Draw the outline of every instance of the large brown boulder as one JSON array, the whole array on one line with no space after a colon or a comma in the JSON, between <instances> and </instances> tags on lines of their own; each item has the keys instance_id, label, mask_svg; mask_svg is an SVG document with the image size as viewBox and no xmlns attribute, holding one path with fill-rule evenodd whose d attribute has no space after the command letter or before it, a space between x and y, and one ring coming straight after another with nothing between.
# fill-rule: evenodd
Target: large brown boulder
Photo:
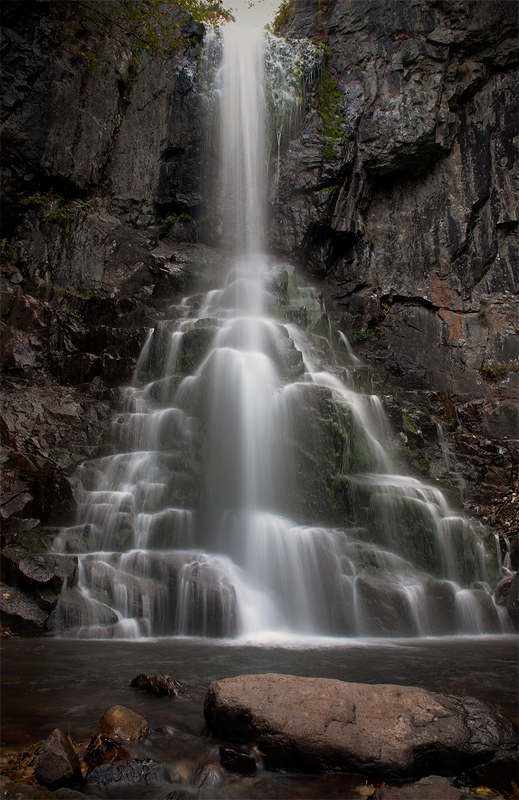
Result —
<instances>
[{"instance_id":1,"label":"large brown boulder","mask_svg":"<svg viewBox=\"0 0 519 800\"><path fill-rule=\"evenodd\" d=\"M417 777L433 772L458 773L469 764L473 765L490 759L497 751L515 748L517 736L509 719L485 703L474 698L460 698L432 693L420 688L390 685L366 685L327 679L307 678L275 674L236 677L212 683L206 696L204 712L206 720L214 735L224 740L240 743L254 742L265 757L268 767L300 769L306 772L337 769L388 777Z\"/></svg>"}]
</instances>

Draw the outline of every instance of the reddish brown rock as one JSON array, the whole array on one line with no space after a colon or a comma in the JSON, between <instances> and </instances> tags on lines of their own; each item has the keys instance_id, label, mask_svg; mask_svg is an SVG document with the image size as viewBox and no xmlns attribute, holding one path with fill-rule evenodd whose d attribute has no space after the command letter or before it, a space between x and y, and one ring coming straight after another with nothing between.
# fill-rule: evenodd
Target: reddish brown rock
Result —
<instances>
[{"instance_id":1,"label":"reddish brown rock","mask_svg":"<svg viewBox=\"0 0 519 800\"><path fill-rule=\"evenodd\" d=\"M115 705L106 711L100 722L100 734L104 737L108 738L113 742L120 744L131 743L147 737L149 733L149 726L145 718L141 715L123 706Z\"/></svg>"},{"instance_id":2,"label":"reddish brown rock","mask_svg":"<svg viewBox=\"0 0 519 800\"><path fill-rule=\"evenodd\" d=\"M501 713L479 700L440 695L416 687L346 683L341 681L272 674L242 676L212 683L206 697L204 714L213 734L222 739L239 743L254 742L265 757L267 767L300 769L307 772L339 769L369 775L410 778L436 771L457 773L468 764L473 765L490 759L498 750L513 749L517 744L517 736L510 721Z\"/></svg>"}]
</instances>

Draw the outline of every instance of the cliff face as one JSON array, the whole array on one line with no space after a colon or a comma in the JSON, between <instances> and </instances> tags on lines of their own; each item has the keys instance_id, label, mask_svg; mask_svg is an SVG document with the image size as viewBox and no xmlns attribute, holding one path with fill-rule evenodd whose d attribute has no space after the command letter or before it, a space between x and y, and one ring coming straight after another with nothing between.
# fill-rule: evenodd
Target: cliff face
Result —
<instances>
[{"instance_id":1,"label":"cliff face","mask_svg":"<svg viewBox=\"0 0 519 800\"><path fill-rule=\"evenodd\" d=\"M299 264L322 287L331 311L361 356L373 365L372 385L383 396L405 464L458 493L465 483L465 496L505 533L512 532L517 462L517 274L516 145L516 17L513 2L373 0L298 0L284 34L321 41L328 56L320 78L307 86L306 107L298 130L273 173L270 238L275 252ZM203 270L218 270L223 258L199 239L211 240L213 211L201 183L204 142L197 82L203 28L178 13L184 45L159 58L136 56L119 32L63 12L68 4L7 0L3 4L3 157L2 418L3 544L10 548L3 576L24 591L31 579L23 572L23 555L48 543L47 525L70 522L75 510L70 478L78 461L101 452L110 415L117 402L117 386L130 379L140 348L164 298L188 291ZM61 585L63 566L47 564L43 589ZM40 631L45 623L36 610L26 629Z\"/></svg>"},{"instance_id":2,"label":"cliff face","mask_svg":"<svg viewBox=\"0 0 519 800\"><path fill-rule=\"evenodd\" d=\"M45 548L54 534L49 525L72 523L76 509L70 479L78 462L103 451L111 414L117 403L117 386L130 381L137 357L163 297L180 293L201 263L217 258L195 243L197 227L191 215L199 206L201 124L195 85L202 28L179 11L176 19L183 44L162 58L136 55L120 30L108 24L100 27L81 14L69 13L74 4L38 2L7 2L2 4L3 126L2 357L2 500L0 506L4 553L2 577L20 590L3 595L4 617L26 633L41 631L64 577L62 564L47 562L39 584L23 557ZM152 223L169 215L173 237L160 239ZM37 603L27 598L26 589L33 597L36 585ZM41 600L43 590L54 600Z\"/></svg>"},{"instance_id":3,"label":"cliff face","mask_svg":"<svg viewBox=\"0 0 519 800\"><path fill-rule=\"evenodd\" d=\"M359 2L343 0L321 4L316 16L314 3L298 2L285 32L288 36L312 36L326 42L330 52L326 65L339 97L332 112L344 119L327 157L324 153L321 118L312 102L302 122L301 133L283 162L274 232L279 250L298 253L311 270L328 278L331 294L342 312L344 329L349 335L362 331L377 333L369 353L386 373L400 375L407 371L409 386L488 396L488 389L478 371L486 365L517 363L519 338L516 324L517 260L517 38L516 8L510 2ZM509 374L500 387L506 394L512 379Z\"/></svg>"},{"instance_id":4,"label":"cliff face","mask_svg":"<svg viewBox=\"0 0 519 800\"><path fill-rule=\"evenodd\" d=\"M517 415L519 344L517 309L518 272L517 147L517 17L514 3L386 0L316 2L298 0L283 33L290 37L311 37L328 51L324 72L330 91L308 87L307 102L299 133L282 160L276 195L272 194L272 237L278 252L296 257L318 281L340 315L340 325L358 351L375 366L386 394L398 388L398 401L385 399L389 411L398 404L415 422L404 434L421 434L427 419L441 421L468 485L468 498L482 502L511 491L517 474ZM427 450L426 435L417 450L430 462Z\"/></svg>"}]
</instances>

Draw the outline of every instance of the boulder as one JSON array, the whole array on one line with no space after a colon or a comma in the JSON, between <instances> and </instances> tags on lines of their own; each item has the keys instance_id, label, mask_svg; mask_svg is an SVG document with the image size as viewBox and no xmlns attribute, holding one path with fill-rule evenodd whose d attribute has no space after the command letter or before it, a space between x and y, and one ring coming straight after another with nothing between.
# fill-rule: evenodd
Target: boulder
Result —
<instances>
[{"instance_id":1,"label":"boulder","mask_svg":"<svg viewBox=\"0 0 519 800\"><path fill-rule=\"evenodd\" d=\"M81 781L81 771L79 759L71 739L69 735L65 735L62 731L56 728L39 748L35 765L35 776L38 782L52 789L68 786Z\"/></svg>"},{"instance_id":2,"label":"boulder","mask_svg":"<svg viewBox=\"0 0 519 800\"><path fill-rule=\"evenodd\" d=\"M147 737L150 731L149 726L145 718L141 715L123 706L115 705L106 711L100 722L100 734L104 737L108 738L113 742L120 744L131 743Z\"/></svg>"},{"instance_id":3,"label":"boulder","mask_svg":"<svg viewBox=\"0 0 519 800\"><path fill-rule=\"evenodd\" d=\"M151 676L147 674L141 673L131 681L130 687L146 691L154 695L181 698L190 698L191 696L186 686L179 681L167 675L160 673Z\"/></svg>"},{"instance_id":4,"label":"boulder","mask_svg":"<svg viewBox=\"0 0 519 800\"><path fill-rule=\"evenodd\" d=\"M42 633L49 615L39 607L31 595L15 587L1 585L0 590L0 609L2 624L17 634L29 635L38 635Z\"/></svg>"},{"instance_id":5,"label":"boulder","mask_svg":"<svg viewBox=\"0 0 519 800\"><path fill-rule=\"evenodd\" d=\"M242 676L215 682L210 685L205 701L204 714L212 733L221 739L238 743L254 743L265 757L267 768L286 768L304 771L341 770L376 776L403 778L418 777L433 771L452 773L488 760L499 751L514 749L517 737L509 718L478 699L439 695L420 688L390 685L368 685L276 674Z\"/></svg>"},{"instance_id":6,"label":"boulder","mask_svg":"<svg viewBox=\"0 0 519 800\"><path fill-rule=\"evenodd\" d=\"M150 759L128 759L98 766L89 773L86 779L89 789L94 788L106 797L114 796L123 797L139 797L136 791L140 786L145 796L149 796L149 787L162 786L167 780L167 769ZM116 785L117 794L111 794Z\"/></svg>"}]
</instances>

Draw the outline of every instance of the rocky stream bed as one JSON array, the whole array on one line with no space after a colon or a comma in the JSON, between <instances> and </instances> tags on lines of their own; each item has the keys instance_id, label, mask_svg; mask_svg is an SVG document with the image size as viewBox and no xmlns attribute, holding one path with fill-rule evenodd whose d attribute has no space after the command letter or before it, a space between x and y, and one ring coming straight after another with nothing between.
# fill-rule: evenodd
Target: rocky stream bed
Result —
<instances>
[{"instance_id":1,"label":"rocky stream bed","mask_svg":"<svg viewBox=\"0 0 519 800\"><path fill-rule=\"evenodd\" d=\"M5 643L3 662L4 732L2 767L4 796L17 797L88 797L225 798L381 798L437 800L512 795L517 765L517 733L509 718L515 713L515 653L514 636L449 640L370 642L264 646L184 640L131 643L43 640L35 649L27 639ZM133 674L149 662L162 672ZM287 674L272 674L273 664ZM33 664L25 657L33 647ZM186 679L186 684L173 679L173 674ZM294 667L305 677L294 677Z\"/></svg>"}]
</instances>

